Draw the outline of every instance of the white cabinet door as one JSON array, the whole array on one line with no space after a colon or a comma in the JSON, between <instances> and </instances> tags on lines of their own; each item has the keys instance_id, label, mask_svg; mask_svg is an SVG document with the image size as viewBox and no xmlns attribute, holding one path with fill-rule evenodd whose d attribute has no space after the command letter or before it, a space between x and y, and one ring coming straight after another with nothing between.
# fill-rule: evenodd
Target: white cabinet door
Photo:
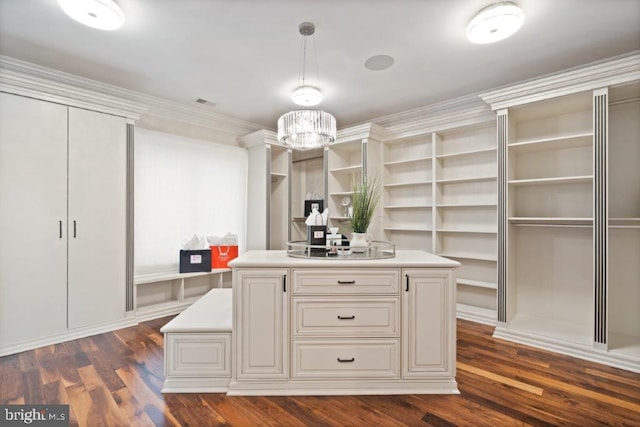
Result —
<instances>
[{"instance_id":1,"label":"white cabinet door","mask_svg":"<svg viewBox=\"0 0 640 427\"><path fill-rule=\"evenodd\" d=\"M24 341L47 337L65 330L67 306L66 293L66 260L67 126L67 107L61 105L8 94L0 93L0 348Z\"/></svg>"},{"instance_id":2,"label":"white cabinet door","mask_svg":"<svg viewBox=\"0 0 640 427\"><path fill-rule=\"evenodd\" d=\"M69 329L77 328L122 319L125 314L126 226L126 123L124 118L75 108L69 108L69 279L68 283L69 313Z\"/></svg>"},{"instance_id":3,"label":"white cabinet door","mask_svg":"<svg viewBox=\"0 0 640 427\"><path fill-rule=\"evenodd\" d=\"M455 279L453 270L447 269L403 269L402 274L404 287L402 296L403 304L403 378L421 378L445 375L450 376L455 374L455 349Z\"/></svg>"},{"instance_id":4,"label":"white cabinet door","mask_svg":"<svg viewBox=\"0 0 640 427\"><path fill-rule=\"evenodd\" d=\"M235 358L234 368L237 380L248 379L287 379L289 375L288 291L288 269L240 269L235 272L234 290L235 306L234 322Z\"/></svg>"}]
</instances>

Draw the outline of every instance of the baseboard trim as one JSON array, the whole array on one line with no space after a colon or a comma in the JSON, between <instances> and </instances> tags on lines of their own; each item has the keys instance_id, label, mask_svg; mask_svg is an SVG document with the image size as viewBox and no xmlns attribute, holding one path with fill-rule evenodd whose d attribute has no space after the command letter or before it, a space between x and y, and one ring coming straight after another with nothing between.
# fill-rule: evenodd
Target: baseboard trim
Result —
<instances>
[{"instance_id":1,"label":"baseboard trim","mask_svg":"<svg viewBox=\"0 0 640 427\"><path fill-rule=\"evenodd\" d=\"M30 340L8 346L0 347L0 356L6 356L42 347L82 338L134 326L138 324L138 319L128 316L125 318L117 321L105 323L98 325L70 330L63 333L38 339Z\"/></svg>"},{"instance_id":2,"label":"baseboard trim","mask_svg":"<svg viewBox=\"0 0 640 427\"><path fill-rule=\"evenodd\" d=\"M523 331L506 328L501 326L496 326L493 337L558 353L630 371L640 373L640 359L600 349L578 344L575 344Z\"/></svg>"}]
</instances>

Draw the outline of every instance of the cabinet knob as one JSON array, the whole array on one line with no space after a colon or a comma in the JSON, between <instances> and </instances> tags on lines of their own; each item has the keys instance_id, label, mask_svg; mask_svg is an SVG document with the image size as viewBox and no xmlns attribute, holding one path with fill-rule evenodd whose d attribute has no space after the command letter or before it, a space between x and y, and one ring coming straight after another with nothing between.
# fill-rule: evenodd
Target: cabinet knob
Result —
<instances>
[{"instance_id":1,"label":"cabinet knob","mask_svg":"<svg viewBox=\"0 0 640 427\"><path fill-rule=\"evenodd\" d=\"M349 359L345 359L337 358L337 361L341 363L348 363L353 362L355 361L355 357L354 359L353 357Z\"/></svg>"},{"instance_id":2,"label":"cabinet knob","mask_svg":"<svg viewBox=\"0 0 640 427\"><path fill-rule=\"evenodd\" d=\"M356 283L355 280L344 281L342 280L338 280L337 283L340 284L354 284Z\"/></svg>"},{"instance_id":3,"label":"cabinet knob","mask_svg":"<svg viewBox=\"0 0 640 427\"><path fill-rule=\"evenodd\" d=\"M406 279L406 287L405 291L408 292L409 290L409 278L408 274L405 275Z\"/></svg>"},{"instance_id":4,"label":"cabinet knob","mask_svg":"<svg viewBox=\"0 0 640 427\"><path fill-rule=\"evenodd\" d=\"M355 319L355 315L349 316L342 316L338 315L337 318L341 320L351 320Z\"/></svg>"}]
</instances>

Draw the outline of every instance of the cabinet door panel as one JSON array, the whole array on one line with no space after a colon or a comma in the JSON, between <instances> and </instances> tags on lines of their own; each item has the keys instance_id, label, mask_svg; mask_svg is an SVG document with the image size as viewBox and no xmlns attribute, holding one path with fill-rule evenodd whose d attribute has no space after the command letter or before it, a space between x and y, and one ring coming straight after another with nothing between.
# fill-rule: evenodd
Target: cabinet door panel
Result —
<instances>
[{"instance_id":1,"label":"cabinet door panel","mask_svg":"<svg viewBox=\"0 0 640 427\"><path fill-rule=\"evenodd\" d=\"M49 336L66 330L66 266L67 108L61 105L8 94L0 92L0 347Z\"/></svg>"},{"instance_id":2,"label":"cabinet door panel","mask_svg":"<svg viewBox=\"0 0 640 427\"><path fill-rule=\"evenodd\" d=\"M431 269L427 270L407 269L402 271L405 282L408 275L408 291L405 284L403 296L403 378L416 378L444 374L451 375L455 374L455 356L452 364L450 358L451 354L455 354L455 278L452 270L443 270Z\"/></svg>"},{"instance_id":3,"label":"cabinet door panel","mask_svg":"<svg viewBox=\"0 0 640 427\"><path fill-rule=\"evenodd\" d=\"M234 335L236 353L234 370L238 379L278 378L287 379L289 374L288 363L289 359L288 340L288 300L283 281L288 269L269 269L267 270L238 270L234 286L234 298L238 301L234 305L237 310L235 314Z\"/></svg>"},{"instance_id":4,"label":"cabinet door panel","mask_svg":"<svg viewBox=\"0 0 640 427\"><path fill-rule=\"evenodd\" d=\"M126 209L126 122L123 118L70 107L69 115L69 328L76 328L121 319L125 312Z\"/></svg>"}]
</instances>

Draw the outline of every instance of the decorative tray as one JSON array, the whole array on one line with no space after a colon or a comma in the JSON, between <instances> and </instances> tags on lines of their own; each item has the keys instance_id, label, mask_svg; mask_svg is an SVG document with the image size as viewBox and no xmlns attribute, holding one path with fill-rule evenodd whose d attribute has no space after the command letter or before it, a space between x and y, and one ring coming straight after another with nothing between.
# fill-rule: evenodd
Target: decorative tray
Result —
<instances>
[{"instance_id":1,"label":"decorative tray","mask_svg":"<svg viewBox=\"0 0 640 427\"><path fill-rule=\"evenodd\" d=\"M289 241L287 244L287 255L291 257L301 258L328 259L334 260L339 259L374 259L393 258L396 254L395 244L384 241L374 241L369 242L369 247L353 248L346 246L309 245L306 241Z\"/></svg>"}]
</instances>

